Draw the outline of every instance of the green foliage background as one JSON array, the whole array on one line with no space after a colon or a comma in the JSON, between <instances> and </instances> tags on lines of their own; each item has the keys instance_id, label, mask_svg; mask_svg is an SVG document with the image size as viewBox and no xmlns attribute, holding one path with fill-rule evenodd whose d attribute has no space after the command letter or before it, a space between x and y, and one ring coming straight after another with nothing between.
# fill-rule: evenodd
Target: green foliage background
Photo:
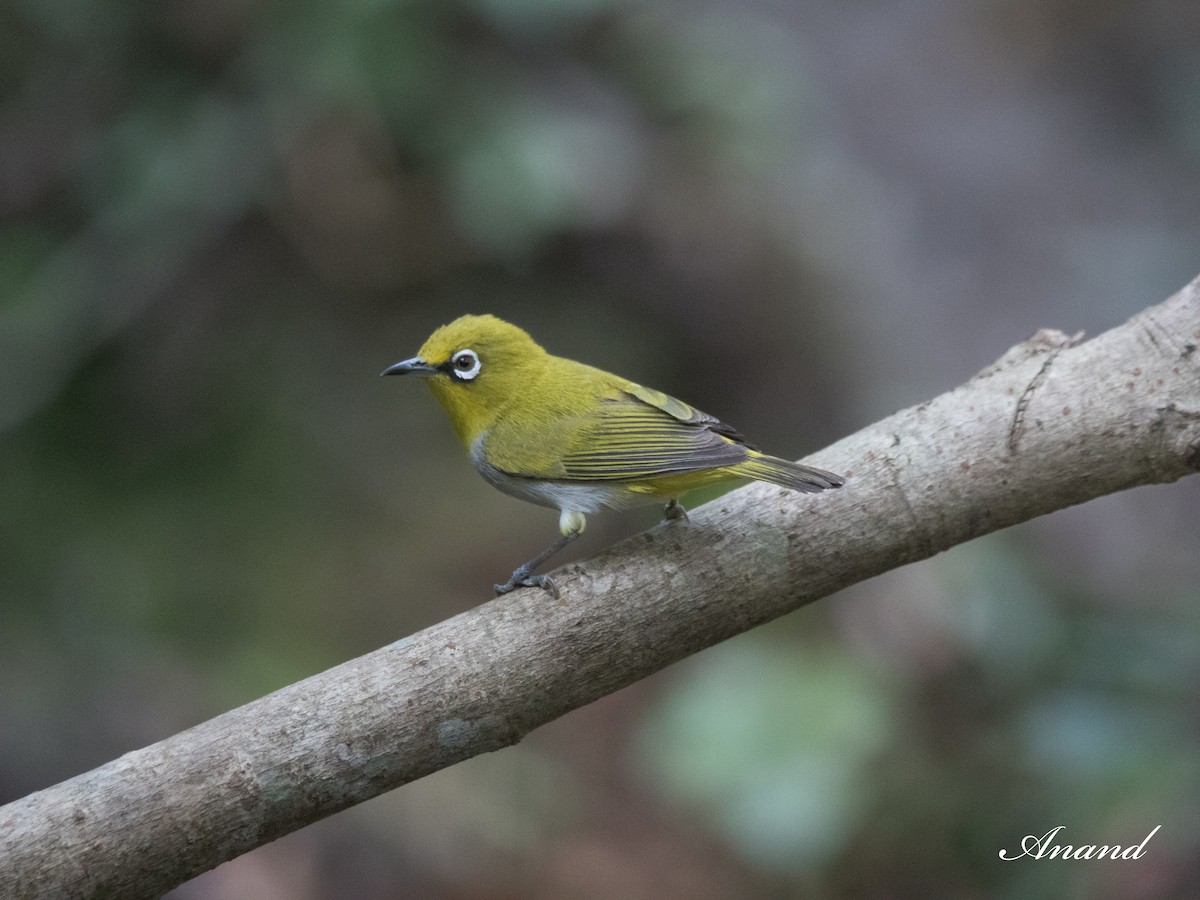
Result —
<instances>
[{"instance_id":1,"label":"green foliage background","mask_svg":"<svg viewBox=\"0 0 1200 900\"><path fill-rule=\"evenodd\" d=\"M1200 270L1200 6L1187 0L1142 3L996 0L895 3L548 0L274 0L7 0L0 8L0 803L17 798L487 599L489 585L551 538L554 516L496 494L474 475L432 401L418 385L375 378L383 366L412 354L433 327L466 311L490 311L522 324L552 350L621 372L734 422L767 449L792 457L954 385L1042 326L1098 333L1175 290ZM1186 897L1200 888L1200 735L1195 714L1200 651L1196 484L1186 482L1105 499L972 544L859 587L708 652L534 733L522 746L466 763L272 844L173 891L173 898L476 897ZM1133 843L1163 825L1138 863L999 861L997 852L1061 824L1071 843ZM655 520L648 512L594 520L575 552L584 555Z\"/></svg>"}]
</instances>

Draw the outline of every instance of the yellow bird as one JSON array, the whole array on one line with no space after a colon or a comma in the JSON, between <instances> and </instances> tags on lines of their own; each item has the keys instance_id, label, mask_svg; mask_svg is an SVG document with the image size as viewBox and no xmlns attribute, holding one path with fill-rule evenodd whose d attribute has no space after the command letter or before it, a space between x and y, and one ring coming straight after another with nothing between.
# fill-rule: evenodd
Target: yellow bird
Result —
<instances>
[{"instance_id":1,"label":"yellow bird","mask_svg":"<svg viewBox=\"0 0 1200 900\"><path fill-rule=\"evenodd\" d=\"M560 510L560 540L494 587L498 595L522 586L541 587L559 596L552 578L533 572L584 531L586 514L667 500L665 517L675 519L687 516L677 497L699 486L739 479L760 480L805 493L843 486L845 480L836 474L759 453L736 429L674 398L585 364L549 354L520 328L491 315L465 315L435 330L415 357L390 366L380 374L424 376L482 477L501 491L526 501Z\"/></svg>"}]
</instances>

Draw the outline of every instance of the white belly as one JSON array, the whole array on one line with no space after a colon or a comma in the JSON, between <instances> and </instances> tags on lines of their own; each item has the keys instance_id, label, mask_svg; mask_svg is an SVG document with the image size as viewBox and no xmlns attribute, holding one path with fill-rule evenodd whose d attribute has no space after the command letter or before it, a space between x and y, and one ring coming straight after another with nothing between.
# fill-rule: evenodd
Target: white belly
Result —
<instances>
[{"instance_id":1,"label":"white belly","mask_svg":"<svg viewBox=\"0 0 1200 900\"><path fill-rule=\"evenodd\" d=\"M492 466L482 457L481 442L477 440L472 448L471 460L484 479L504 493L535 504L561 510L571 510L589 514L605 509L621 509L662 502L653 495L636 493L619 484L561 482L514 476Z\"/></svg>"}]
</instances>

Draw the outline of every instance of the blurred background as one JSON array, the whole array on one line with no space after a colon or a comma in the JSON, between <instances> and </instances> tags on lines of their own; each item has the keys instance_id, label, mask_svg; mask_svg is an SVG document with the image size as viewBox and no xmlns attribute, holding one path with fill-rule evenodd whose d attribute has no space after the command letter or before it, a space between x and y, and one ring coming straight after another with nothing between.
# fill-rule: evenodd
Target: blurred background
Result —
<instances>
[{"instance_id":1,"label":"blurred background","mask_svg":"<svg viewBox=\"0 0 1200 900\"><path fill-rule=\"evenodd\" d=\"M499 495L476 476L424 388L376 374L415 351L432 328L465 312L493 312L525 326L547 347L681 396L791 458L958 384L1043 326L1097 334L1175 292L1200 271L1200 5L1191 0L1003 0L623 2L619 0L291 0L5 0L0 6L0 803L57 782L488 599L491 584L552 539L556 515ZM1200 563L1195 525L1200 479L1116 495L1012 529L869 582L717 647L533 733L520 746L467 762L284 838L178 888L171 898L653 898L1195 897L1200 886ZM1000 862L997 853L1062 824L1064 843L1136 843L1161 824L1140 862ZM576 558L656 522L656 510L593 519Z\"/></svg>"}]
</instances>

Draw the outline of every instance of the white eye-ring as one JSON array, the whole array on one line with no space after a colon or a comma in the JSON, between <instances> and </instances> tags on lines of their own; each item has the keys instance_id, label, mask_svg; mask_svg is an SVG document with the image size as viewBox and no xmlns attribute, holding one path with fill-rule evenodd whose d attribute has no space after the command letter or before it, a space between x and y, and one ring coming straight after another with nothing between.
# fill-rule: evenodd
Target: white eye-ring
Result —
<instances>
[{"instance_id":1,"label":"white eye-ring","mask_svg":"<svg viewBox=\"0 0 1200 900\"><path fill-rule=\"evenodd\" d=\"M473 350L464 349L455 353L451 359L453 375L460 380L469 381L477 377L481 370L481 363L478 356Z\"/></svg>"}]
</instances>

